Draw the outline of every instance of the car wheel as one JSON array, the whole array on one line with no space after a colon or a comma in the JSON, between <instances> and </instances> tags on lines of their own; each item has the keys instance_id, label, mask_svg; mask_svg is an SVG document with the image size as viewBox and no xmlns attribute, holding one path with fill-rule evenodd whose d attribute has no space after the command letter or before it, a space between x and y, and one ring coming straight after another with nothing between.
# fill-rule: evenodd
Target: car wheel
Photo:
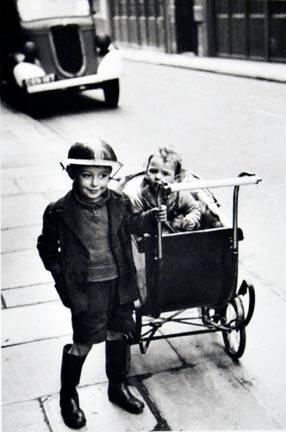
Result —
<instances>
[{"instance_id":1,"label":"car wheel","mask_svg":"<svg viewBox=\"0 0 286 432\"><path fill-rule=\"evenodd\" d=\"M119 84L119 79L115 79L109 81L105 83L103 88L104 94L106 105L112 108L116 108L118 105L120 89Z\"/></svg>"},{"instance_id":2,"label":"car wheel","mask_svg":"<svg viewBox=\"0 0 286 432\"><path fill-rule=\"evenodd\" d=\"M41 115L42 109L44 105L43 104L43 99L38 95L33 95L25 94L23 98L23 112L34 118L39 118Z\"/></svg>"}]
</instances>

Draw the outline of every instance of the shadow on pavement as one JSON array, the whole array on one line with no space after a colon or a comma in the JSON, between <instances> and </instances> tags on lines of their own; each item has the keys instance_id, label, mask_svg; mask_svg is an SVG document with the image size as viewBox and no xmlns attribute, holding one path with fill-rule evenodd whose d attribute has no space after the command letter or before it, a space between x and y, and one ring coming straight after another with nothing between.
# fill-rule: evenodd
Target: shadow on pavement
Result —
<instances>
[{"instance_id":1,"label":"shadow on pavement","mask_svg":"<svg viewBox=\"0 0 286 432\"><path fill-rule=\"evenodd\" d=\"M36 119L41 119L53 117L59 115L83 113L110 110L115 108L110 108L105 104L101 90L90 90L83 93L73 92L63 92L55 94L37 95L29 96L22 94L16 93L5 88L2 88L1 95L2 102L12 110L23 112Z\"/></svg>"}]
</instances>

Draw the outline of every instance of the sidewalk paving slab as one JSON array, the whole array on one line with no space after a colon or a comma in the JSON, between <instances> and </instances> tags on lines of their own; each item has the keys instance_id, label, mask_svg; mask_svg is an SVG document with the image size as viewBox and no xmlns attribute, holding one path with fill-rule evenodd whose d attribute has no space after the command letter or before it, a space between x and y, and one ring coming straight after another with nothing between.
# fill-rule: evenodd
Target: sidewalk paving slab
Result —
<instances>
[{"instance_id":1,"label":"sidewalk paving slab","mask_svg":"<svg viewBox=\"0 0 286 432\"><path fill-rule=\"evenodd\" d=\"M159 373L145 380L144 383L163 416L168 419L168 423L172 430L235 430L239 429L246 430L253 430L282 429L281 425L273 418L271 412L267 412L251 394L246 390L229 374L226 380L224 369L215 368L210 361L197 366L170 372Z\"/></svg>"},{"instance_id":2,"label":"sidewalk paving slab","mask_svg":"<svg viewBox=\"0 0 286 432\"><path fill-rule=\"evenodd\" d=\"M176 353L171 347L166 340L159 340L150 344L147 354L141 354L138 345L133 345L131 350L132 354L131 363L130 376L135 375L154 373L175 368L178 368L182 366L182 362Z\"/></svg>"},{"instance_id":3,"label":"sidewalk paving slab","mask_svg":"<svg viewBox=\"0 0 286 432\"><path fill-rule=\"evenodd\" d=\"M33 401L22 402L24 403L13 404L3 407L2 412L2 432L51 432L48 425L45 420L44 413L40 405L40 400L31 400Z\"/></svg>"},{"instance_id":4,"label":"sidewalk paving slab","mask_svg":"<svg viewBox=\"0 0 286 432\"><path fill-rule=\"evenodd\" d=\"M40 225L36 225L23 227L6 229L1 232L2 253L14 252L21 251L27 249L35 249L36 247L38 237L41 232L42 226Z\"/></svg>"},{"instance_id":5,"label":"sidewalk paving slab","mask_svg":"<svg viewBox=\"0 0 286 432\"><path fill-rule=\"evenodd\" d=\"M59 171L61 168L59 165L58 157L54 162L48 162L40 164L30 164L25 166L17 167L13 166L9 167L3 167L1 170L1 177L4 179L11 179L16 181L27 178L35 177L48 176L52 179L53 177L58 175Z\"/></svg>"},{"instance_id":6,"label":"sidewalk paving slab","mask_svg":"<svg viewBox=\"0 0 286 432\"><path fill-rule=\"evenodd\" d=\"M1 180L1 195L2 197L8 195L16 195L20 193L21 191L19 187L16 183L14 179L4 178L2 179Z\"/></svg>"},{"instance_id":7,"label":"sidewalk paving slab","mask_svg":"<svg viewBox=\"0 0 286 432\"><path fill-rule=\"evenodd\" d=\"M6 196L2 198L2 229L12 228L25 226L29 226L41 223L43 213L49 201L39 193L31 193L32 194Z\"/></svg>"},{"instance_id":8,"label":"sidewalk paving slab","mask_svg":"<svg viewBox=\"0 0 286 432\"><path fill-rule=\"evenodd\" d=\"M23 193L46 192L55 190L59 190L59 196L61 196L68 192L71 186L71 182L66 172L65 173L58 164L58 172L51 176L50 174L46 175L36 176L27 177L18 179L17 183L19 187Z\"/></svg>"},{"instance_id":9,"label":"sidewalk paving slab","mask_svg":"<svg viewBox=\"0 0 286 432\"><path fill-rule=\"evenodd\" d=\"M7 308L24 306L27 305L34 305L39 303L43 303L52 301L56 301L60 302L59 297L53 283L49 283L47 284L31 285L31 286L16 288L12 288L2 291L2 295L4 299Z\"/></svg>"},{"instance_id":10,"label":"sidewalk paving slab","mask_svg":"<svg viewBox=\"0 0 286 432\"><path fill-rule=\"evenodd\" d=\"M43 266L36 248L26 250L2 254L2 289L5 289L51 282L53 281L51 275Z\"/></svg>"},{"instance_id":11,"label":"sidewalk paving slab","mask_svg":"<svg viewBox=\"0 0 286 432\"><path fill-rule=\"evenodd\" d=\"M57 154L56 150L43 128L43 131L39 130L39 123L33 126L33 122L29 119L31 125L29 125L29 132L20 129L17 124L17 130L11 131L12 130L1 131L1 139L4 143L2 147L1 162L3 167L7 168L11 167L15 168L20 167L27 167L38 164L40 167L44 162L43 154L47 162L51 162L56 160ZM5 120L0 123L5 125ZM27 140L27 136L29 136L29 140Z\"/></svg>"},{"instance_id":12,"label":"sidewalk paving slab","mask_svg":"<svg viewBox=\"0 0 286 432\"><path fill-rule=\"evenodd\" d=\"M107 383L101 384L79 389L79 393L81 406L85 413L87 419L87 423L85 427L80 430L94 432L96 431L105 432L117 431L115 432L132 431L152 431L158 423L147 405L142 414L136 415L128 413L115 405L109 402L107 395ZM65 425L61 417L58 405L58 397L54 395L42 401L50 425L53 432L58 432L71 431ZM134 395L142 399L142 397L135 387L129 387Z\"/></svg>"},{"instance_id":13,"label":"sidewalk paving slab","mask_svg":"<svg viewBox=\"0 0 286 432\"><path fill-rule=\"evenodd\" d=\"M62 306L61 302L48 302L45 303L15 308L6 309L2 310L2 318L5 323L5 325L2 331L2 346L10 346L34 341L44 339L67 335L72 333L72 329L70 319L70 310Z\"/></svg>"},{"instance_id":14,"label":"sidewalk paving slab","mask_svg":"<svg viewBox=\"0 0 286 432\"><path fill-rule=\"evenodd\" d=\"M8 347L2 349L2 404L5 406L12 403L18 403L58 393L60 386L60 371L63 346L72 342L71 335L68 336L45 340ZM86 360L82 372L80 386L84 386L107 381L105 373L105 344L94 345Z\"/></svg>"}]
</instances>

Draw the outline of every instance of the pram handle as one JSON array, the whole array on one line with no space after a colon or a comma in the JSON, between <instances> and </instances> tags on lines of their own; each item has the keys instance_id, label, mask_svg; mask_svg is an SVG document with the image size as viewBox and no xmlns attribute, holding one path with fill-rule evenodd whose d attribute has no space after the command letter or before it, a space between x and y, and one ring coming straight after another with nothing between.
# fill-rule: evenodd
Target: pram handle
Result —
<instances>
[{"instance_id":1,"label":"pram handle","mask_svg":"<svg viewBox=\"0 0 286 432\"><path fill-rule=\"evenodd\" d=\"M177 183L169 184L165 187L168 191L172 192L183 191L195 191L201 189L206 189L217 188L231 186L233 187L246 185L257 184L262 181L262 178L256 175L247 173L243 173L243 177L229 178L224 179L202 180L195 180Z\"/></svg>"}]
</instances>

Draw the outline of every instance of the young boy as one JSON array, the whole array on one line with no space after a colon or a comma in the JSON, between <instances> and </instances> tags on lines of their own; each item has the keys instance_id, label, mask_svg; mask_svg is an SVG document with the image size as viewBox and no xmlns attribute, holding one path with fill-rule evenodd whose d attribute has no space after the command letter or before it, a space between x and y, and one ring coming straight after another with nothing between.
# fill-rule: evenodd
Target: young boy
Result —
<instances>
[{"instance_id":1,"label":"young boy","mask_svg":"<svg viewBox=\"0 0 286 432\"><path fill-rule=\"evenodd\" d=\"M178 182L182 181L185 173L182 167L182 162L180 156L175 152L167 148L159 148L156 153L152 154L148 159L145 175L141 184L139 190L133 191L129 194L135 214L143 214L156 206L156 186L160 183L164 184ZM164 221L163 226L165 232L190 231L200 228L201 212L201 204L188 192L181 191L176 193L171 193L168 197L166 202L167 210L167 221Z\"/></svg>"},{"instance_id":2,"label":"young boy","mask_svg":"<svg viewBox=\"0 0 286 432\"><path fill-rule=\"evenodd\" d=\"M161 210L154 218L154 210L142 216L131 215L131 205L128 198L109 189L108 184L110 177L121 167L112 148L107 144L99 140L94 146L76 142L69 150L66 170L73 181L72 190L62 198L48 206L44 213L42 234L38 238L38 250L46 269L52 273L58 293L64 305L70 308L73 328L73 344L66 345L63 350L61 374L60 406L63 419L67 426L78 429L86 423L84 412L80 408L76 387L79 383L83 364L93 344L106 341L106 371L109 382L108 393L110 401L130 412L137 414L143 412L144 404L131 393L124 381L129 371L130 346L129 341L134 330L134 324L132 316L133 302L137 297L136 272L132 255L130 232L142 233L151 229L155 220L162 220L167 216Z\"/></svg>"}]
</instances>

